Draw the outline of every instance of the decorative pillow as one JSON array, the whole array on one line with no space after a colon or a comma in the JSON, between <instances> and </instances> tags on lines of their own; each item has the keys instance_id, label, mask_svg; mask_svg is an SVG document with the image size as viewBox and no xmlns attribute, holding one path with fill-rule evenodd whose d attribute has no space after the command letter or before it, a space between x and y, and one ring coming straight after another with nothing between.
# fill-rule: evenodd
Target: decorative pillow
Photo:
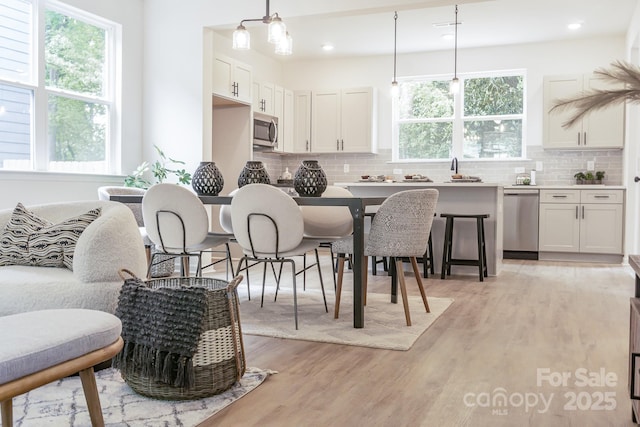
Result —
<instances>
[{"instance_id":1,"label":"decorative pillow","mask_svg":"<svg viewBox=\"0 0 640 427\"><path fill-rule=\"evenodd\" d=\"M49 267L66 267L73 270L73 256L77 240L87 226L100 216L101 208L97 208L80 215L55 224L27 210L20 202L16 207L0 238L0 265L25 265Z\"/></svg>"}]
</instances>

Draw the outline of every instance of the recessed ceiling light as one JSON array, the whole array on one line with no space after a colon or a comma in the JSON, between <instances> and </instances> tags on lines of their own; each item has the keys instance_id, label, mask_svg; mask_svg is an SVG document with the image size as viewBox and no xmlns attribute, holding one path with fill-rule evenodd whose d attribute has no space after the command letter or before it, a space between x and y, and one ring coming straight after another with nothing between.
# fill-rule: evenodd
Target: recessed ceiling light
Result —
<instances>
[{"instance_id":1,"label":"recessed ceiling light","mask_svg":"<svg viewBox=\"0 0 640 427\"><path fill-rule=\"evenodd\" d=\"M571 23L568 25L568 29L573 30L577 30L581 28L582 27L582 23L580 22L573 22L575 23Z\"/></svg>"},{"instance_id":2,"label":"recessed ceiling light","mask_svg":"<svg viewBox=\"0 0 640 427\"><path fill-rule=\"evenodd\" d=\"M454 35L452 34L442 34L441 37L443 40L452 40L454 37Z\"/></svg>"},{"instance_id":3,"label":"recessed ceiling light","mask_svg":"<svg viewBox=\"0 0 640 427\"><path fill-rule=\"evenodd\" d=\"M329 43L326 43L322 45L322 49L325 51L331 51L335 48L334 47L333 45Z\"/></svg>"}]
</instances>

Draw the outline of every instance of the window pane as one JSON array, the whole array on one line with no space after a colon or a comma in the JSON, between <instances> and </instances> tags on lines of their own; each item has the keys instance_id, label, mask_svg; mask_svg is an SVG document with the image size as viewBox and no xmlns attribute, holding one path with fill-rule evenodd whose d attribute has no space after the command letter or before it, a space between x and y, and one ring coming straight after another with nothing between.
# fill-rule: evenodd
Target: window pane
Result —
<instances>
[{"instance_id":1,"label":"window pane","mask_svg":"<svg viewBox=\"0 0 640 427\"><path fill-rule=\"evenodd\" d=\"M31 34L32 30L31 9L31 3L23 0L3 0L0 4L0 77L8 78L25 82L30 82L31 78Z\"/></svg>"},{"instance_id":2,"label":"window pane","mask_svg":"<svg viewBox=\"0 0 640 427\"><path fill-rule=\"evenodd\" d=\"M76 100L59 96L50 95L48 115L49 119L48 133L49 149L50 169L55 170L88 171L95 172L106 171L106 151L108 112L106 105ZM76 164L77 162L86 163L83 165ZM54 162L64 162L58 165Z\"/></svg>"},{"instance_id":3,"label":"window pane","mask_svg":"<svg viewBox=\"0 0 640 427\"><path fill-rule=\"evenodd\" d=\"M463 144L464 158L516 158L522 156L522 120L486 120L484 121L469 121L464 123L464 140Z\"/></svg>"},{"instance_id":4,"label":"window pane","mask_svg":"<svg viewBox=\"0 0 640 427\"><path fill-rule=\"evenodd\" d=\"M31 113L32 91L25 89L0 84L0 168L26 170L31 168Z\"/></svg>"},{"instance_id":5,"label":"window pane","mask_svg":"<svg viewBox=\"0 0 640 427\"><path fill-rule=\"evenodd\" d=\"M424 82L404 82L400 83L400 91L399 114L400 119L423 118L452 117L454 109L453 97L449 92L449 83L444 81L426 81Z\"/></svg>"},{"instance_id":6,"label":"window pane","mask_svg":"<svg viewBox=\"0 0 640 427\"><path fill-rule=\"evenodd\" d=\"M47 86L76 92L88 95L104 96L104 85L106 50L106 31L102 29L54 11L46 11L45 47L45 81Z\"/></svg>"},{"instance_id":7,"label":"window pane","mask_svg":"<svg viewBox=\"0 0 640 427\"><path fill-rule=\"evenodd\" d=\"M403 123L399 125L399 159L443 159L450 158L450 154L452 149L452 142L453 126L451 122L432 122L430 123Z\"/></svg>"},{"instance_id":8,"label":"window pane","mask_svg":"<svg viewBox=\"0 0 640 427\"><path fill-rule=\"evenodd\" d=\"M504 76L502 77L472 78L464 80L464 116L471 116L502 115L509 114L523 114L523 98L524 94L523 87L523 76Z\"/></svg>"}]
</instances>

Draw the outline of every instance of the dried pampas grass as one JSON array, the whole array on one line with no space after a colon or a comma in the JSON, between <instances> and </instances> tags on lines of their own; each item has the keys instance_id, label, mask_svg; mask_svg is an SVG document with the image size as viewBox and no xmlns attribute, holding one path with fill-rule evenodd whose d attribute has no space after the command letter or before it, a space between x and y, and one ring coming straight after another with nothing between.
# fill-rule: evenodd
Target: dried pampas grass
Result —
<instances>
[{"instance_id":1,"label":"dried pampas grass","mask_svg":"<svg viewBox=\"0 0 640 427\"><path fill-rule=\"evenodd\" d=\"M618 89L594 89L571 98L556 100L554 105L551 111L558 109L570 108L574 108L575 112L568 121L563 124L564 127L571 127L584 116L591 111L601 109L613 104L621 103L626 101L635 102L640 102L640 67L623 61L616 61L607 69L598 69L593 73L606 81L618 85L622 84L625 86Z\"/></svg>"}]
</instances>

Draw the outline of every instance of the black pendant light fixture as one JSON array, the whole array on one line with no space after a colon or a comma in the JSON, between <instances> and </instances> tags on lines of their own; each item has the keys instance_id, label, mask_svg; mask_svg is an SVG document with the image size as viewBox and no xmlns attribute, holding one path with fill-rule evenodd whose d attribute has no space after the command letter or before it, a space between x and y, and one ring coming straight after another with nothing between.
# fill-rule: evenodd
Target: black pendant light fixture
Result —
<instances>
[{"instance_id":1,"label":"black pendant light fixture","mask_svg":"<svg viewBox=\"0 0 640 427\"><path fill-rule=\"evenodd\" d=\"M269 0L266 0L266 13L262 18L250 19L243 19L240 24L233 33L233 49L240 50L246 50L250 49L250 34L243 24L246 22L262 22L268 25L268 42L276 45L275 49L275 53L281 55L290 55L292 52L292 38L289 34L284 23L277 13L270 14L270 5Z\"/></svg>"},{"instance_id":2,"label":"black pendant light fixture","mask_svg":"<svg viewBox=\"0 0 640 427\"><path fill-rule=\"evenodd\" d=\"M460 84L459 80L457 76L457 50L458 28L458 6L456 3L455 7L454 40L454 76L450 84L450 92L454 94L458 93L460 90Z\"/></svg>"},{"instance_id":3,"label":"black pendant light fixture","mask_svg":"<svg viewBox=\"0 0 640 427\"><path fill-rule=\"evenodd\" d=\"M394 98L398 96L399 90L398 83L396 79L397 61L397 23L398 15L396 10L394 13L394 44L393 67L393 80L391 84L391 93Z\"/></svg>"}]
</instances>

